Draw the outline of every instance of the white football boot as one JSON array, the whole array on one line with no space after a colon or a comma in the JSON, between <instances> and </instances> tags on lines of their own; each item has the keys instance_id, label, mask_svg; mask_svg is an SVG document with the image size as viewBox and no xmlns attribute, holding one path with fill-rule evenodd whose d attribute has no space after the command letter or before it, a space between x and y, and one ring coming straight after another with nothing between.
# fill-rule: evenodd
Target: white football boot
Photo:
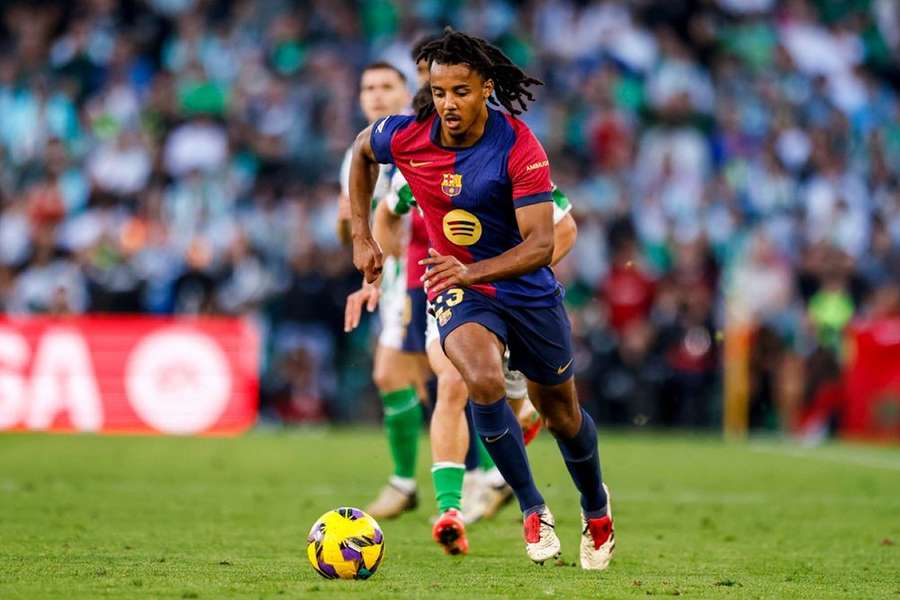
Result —
<instances>
[{"instance_id":1,"label":"white football boot","mask_svg":"<svg viewBox=\"0 0 900 600\"><path fill-rule=\"evenodd\" d=\"M526 552L530 559L536 563L543 564L546 560L558 557L561 551L561 543L555 531L555 520L549 509L545 507L541 511L530 514L524 518L524 535L526 543Z\"/></svg>"},{"instance_id":2,"label":"white football boot","mask_svg":"<svg viewBox=\"0 0 900 600\"><path fill-rule=\"evenodd\" d=\"M474 523L481 519L485 516L486 507L485 489L489 485L483 481L480 470L477 470L473 472L467 471L463 479L462 498L462 518L466 524Z\"/></svg>"},{"instance_id":3,"label":"white football boot","mask_svg":"<svg viewBox=\"0 0 900 600\"><path fill-rule=\"evenodd\" d=\"M582 512L581 520L582 530L580 549L580 561L582 569L597 570L604 570L608 567L615 548L615 540L610 497L608 487L603 483L607 496L607 514L599 518L587 520Z\"/></svg>"}]
</instances>

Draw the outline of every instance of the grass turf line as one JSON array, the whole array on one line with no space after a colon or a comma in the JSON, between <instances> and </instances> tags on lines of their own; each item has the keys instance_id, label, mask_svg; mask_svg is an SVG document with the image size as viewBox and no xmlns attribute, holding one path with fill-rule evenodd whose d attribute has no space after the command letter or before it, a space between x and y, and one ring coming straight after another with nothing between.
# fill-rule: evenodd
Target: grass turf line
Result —
<instances>
[{"instance_id":1,"label":"grass turf line","mask_svg":"<svg viewBox=\"0 0 900 600\"><path fill-rule=\"evenodd\" d=\"M536 567L525 558L519 516L510 506L493 521L470 527L471 554L463 559L446 557L430 539L429 517L433 511L426 439L422 438L419 471L421 506L417 512L382 524L386 538L386 559L371 581L326 581L315 574L305 559L305 535L318 515L340 505L364 505L387 476L387 450L380 431L356 429L253 434L237 439L142 438L16 434L0 435L0 598L355 598L366 599L425 598L637 598L681 596L700 599L875 599L900 598L900 450L831 445L817 461L816 453L774 443L726 444L710 438L660 437L601 432L600 437L604 474L612 490L617 534L617 554L609 571L599 574L577 569L578 500L552 439L544 433L530 449L537 481L555 515L563 545L563 565Z\"/></svg>"}]
</instances>

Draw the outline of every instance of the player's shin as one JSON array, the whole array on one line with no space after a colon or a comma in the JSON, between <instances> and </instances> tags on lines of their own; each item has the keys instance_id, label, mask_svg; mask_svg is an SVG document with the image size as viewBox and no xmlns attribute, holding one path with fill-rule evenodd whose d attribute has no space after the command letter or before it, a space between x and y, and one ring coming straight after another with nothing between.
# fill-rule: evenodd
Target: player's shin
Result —
<instances>
[{"instance_id":1,"label":"player's shin","mask_svg":"<svg viewBox=\"0 0 900 600\"><path fill-rule=\"evenodd\" d=\"M554 434L568 470L576 487L581 494L581 504L585 517L589 519L604 516L607 511L607 496L602 483L596 428L592 418L581 408L581 425L576 435L570 438L565 438L558 434Z\"/></svg>"},{"instance_id":2,"label":"player's shin","mask_svg":"<svg viewBox=\"0 0 900 600\"><path fill-rule=\"evenodd\" d=\"M462 510L462 492L465 469L463 464L448 462L434 462L431 472L439 514L451 509Z\"/></svg>"},{"instance_id":3,"label":"player's shin","mask_svg":"<svg viewBox=\"0 0 900 600\"><path fill-rule=\"evenodd\" d=\"M476 429L488 452L505 479L512 488L524 514L544 507L544 500L535 485L531 472L522 437L522 432L515 415L510 408L504 396L493 403L487 404L470 403Z\"/></svg>"},{"instance_id":4,"label":"player's shin","mask_svg":"<svg viewBox=\"0 0 900 600\"><path fill-rule=\"evenodd\" d=\"M423 423L422 408L414 388L410 387L382 394L382 399L384 410L384 423L394 464L394 475L396 479L404 480L410 482L414 490L415 484L415 471L420 431Z\"/></svg>"}]
</instances>

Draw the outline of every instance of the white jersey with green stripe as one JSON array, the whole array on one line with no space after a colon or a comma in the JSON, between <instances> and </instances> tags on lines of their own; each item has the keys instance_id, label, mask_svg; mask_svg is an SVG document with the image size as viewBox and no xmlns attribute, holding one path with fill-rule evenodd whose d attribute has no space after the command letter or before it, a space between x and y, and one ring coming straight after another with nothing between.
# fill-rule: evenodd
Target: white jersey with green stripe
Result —
<instances>
[{"instance_id":1,"label":"white jersey with green stripe","mask_svg":"<svg viewBox=\"0 0 900 600\"><path fill-rule=\"evenodd\" d=\"M396 170L392 175L388 192L384 199L388 208L393 214L402 216L408 214L412 207L417 205L408 184L400 171Z\"/></svg>"},{"instance_id":2,"label":"white jersey with green stripe","mask_svg":"<svg viewBox=\"0 0 900 600\"><path fill-rule=\"evenodd\" d=\"M570 213L572 209L572 205L567 195L558 188L555 184L551 182L552 186L551 195L553 203L553 217L554 225L558 224L566 215Z\"/></svg>"},{"instance_id":3,"label":"white jersey with green stripe","mask_svg":"<svg viewBox=\"0 0 900 600\"><path fill-rule=\"evenodd\" d=\"M391 212L397 215L403 215L408 214L412 207L417 205L415 199L408 184L400 171L396 170L392 175L388 192L385 196L384 200ZM554 224L558 224L573 209L569 198L553 183L551 195L553 203L553 216Z\"/></svg>"}]
</instances>

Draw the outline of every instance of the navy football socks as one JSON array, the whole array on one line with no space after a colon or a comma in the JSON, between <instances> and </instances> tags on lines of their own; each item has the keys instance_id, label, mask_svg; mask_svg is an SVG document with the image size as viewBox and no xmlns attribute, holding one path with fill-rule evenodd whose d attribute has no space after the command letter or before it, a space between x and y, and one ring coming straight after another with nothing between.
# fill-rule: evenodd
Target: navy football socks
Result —
<instances>
[{"instance_id":1,"label":"navy football socks","mask_svg":"<svg viewBox=\"0 0 900 600\"><path fill-rule=\"evenodd\" d=\"M578 433L572 438L568 439L556 438L567 468L577 488L581 494L581 505L586 518L596 518L604 516L607 512L607 496L602 484L596 428L592 418L581 408L582 423Z\"/></svg>"},{"instance_id":2,"label":"navy football socks","mask_svg":"<svg viewBox=\"0 0 900 600\"><path fill-rule=\"evenodd\" d=\"M504 395L497 401L487 405L478 404L470 400L469 404L476 429L488 452L506 481L513 490L523 513L527 513L544 505L544 500L535 485L530 469L524 444L522 430Z\"/></svg>"}]
</instances>

